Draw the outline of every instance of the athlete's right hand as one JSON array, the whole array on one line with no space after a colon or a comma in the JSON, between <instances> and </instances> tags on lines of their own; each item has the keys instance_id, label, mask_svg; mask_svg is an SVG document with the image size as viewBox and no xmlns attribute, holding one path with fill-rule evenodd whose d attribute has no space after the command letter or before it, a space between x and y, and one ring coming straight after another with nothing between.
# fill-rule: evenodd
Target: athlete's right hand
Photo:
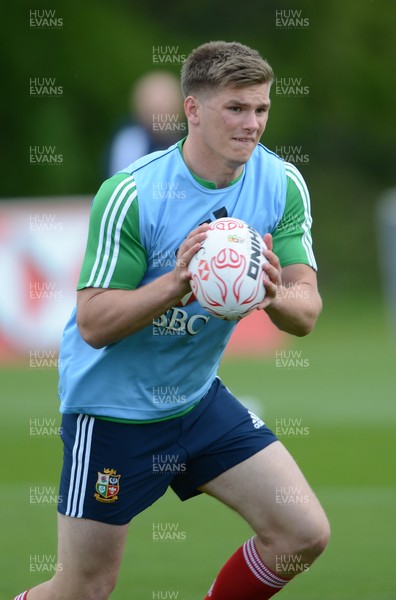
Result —
<instances>
[{"instance_id":1,"label":"athlete's right hand","mask_svg":"<svg viewBox=\"0 0 396 600\"><path fill-rule=\"evenodd\" d=\"M173 274L176 278L177 281L186 294L190 289L189 282L191 278L191 273L188 268L190 262L192 258L200 248L202 243L207 236L207 231L209 228L209 223L204 223L189 233L179 248L176 257L176 265L174 269Z\"/></svg>"}]
</instances>

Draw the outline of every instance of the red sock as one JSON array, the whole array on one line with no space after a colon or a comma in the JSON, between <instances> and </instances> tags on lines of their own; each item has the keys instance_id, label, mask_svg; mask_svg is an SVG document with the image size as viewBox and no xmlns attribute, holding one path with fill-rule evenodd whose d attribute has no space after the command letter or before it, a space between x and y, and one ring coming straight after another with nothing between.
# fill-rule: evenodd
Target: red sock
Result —
<instances>
[{"instance_id":1,"label":"red sock","mask_svg":"<svg viewBox=\"0 0 396 600\"><path fill-rule=\"evenodd\" d=\"M14 600L27 600L28 591L26 591L22 593L15 597Z\"/></svg>"},{"instance_id":2,"label":"red sock","mask_svg":"<svg viewBox=\"0 0 396 600\"><path fill-rule=\"evenodd\" d=\"M267 600L282 589L288 580L280 578L265 566L257 552L253 539L253 537L235 552L223 567L204 600Z\"/></svg>"}]
</instances>

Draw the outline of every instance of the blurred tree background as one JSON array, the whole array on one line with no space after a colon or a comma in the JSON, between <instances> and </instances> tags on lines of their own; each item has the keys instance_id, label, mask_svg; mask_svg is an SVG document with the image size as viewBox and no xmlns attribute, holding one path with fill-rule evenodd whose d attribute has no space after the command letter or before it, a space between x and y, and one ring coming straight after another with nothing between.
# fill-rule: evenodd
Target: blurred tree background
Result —
<instances>
[{"instance_id":1,"label":"blurred tree background","mask_svg":"<svg viewBox=\"0 0 396 600\"><path fill-rule=\"evenodd\" d=\"M1 164L1 198L94 193L103 179L107 145L114 128L127 116L129 88L138 76L158 66L153 63L153 47L174 47L181 58L202 42L216 39L237 40L257 48L273 67L278 81L285 82L292 77L309 91L304 96L282 95L273 85L270 121L262 142L272 149L296 147L306 159L300 167L310 187L315 225L314 236L322 290L347 294L375 288L379 275L375 238L374 210L378 195L395 184L394 159L395 119L394 115L396 3L392 0L293 0L251 0L246 4L207 0L191 4L178 0L163 3L153 0L137 3L126 0L87 0L81 3L49 0L45 3L21 0L8 4L1 21L0 54L3 88L0 113L2 157ZM29 162L29 147L36 145L53 145L64 158L61 166L32 166ZM29 93L30 80L35 77L54 78L63 91L60 97L36 98ZM31 12L39 15L52 10L61 25L55 27L31 27ZM182 62L176 62L165 67L178 73ZM290 15L294 15L294 25L287 26ZM302 26L295 25L302 18Z\"/></svg>"}]
</instances>

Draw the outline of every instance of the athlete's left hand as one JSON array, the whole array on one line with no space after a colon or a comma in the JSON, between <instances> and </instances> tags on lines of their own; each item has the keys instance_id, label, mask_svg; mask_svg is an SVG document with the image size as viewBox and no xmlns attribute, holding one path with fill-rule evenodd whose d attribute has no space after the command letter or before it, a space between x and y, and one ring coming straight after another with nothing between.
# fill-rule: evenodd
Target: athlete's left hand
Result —
<instances>
[{"instance_id":1,"label":"athlete's left hand","mask_svg":"<svg viewBox=\"0 0 396 600\"><path fill-rule=\"evenodd\" d=\"M263 266L263 270L265 273L265 278L264 283L266 290L266 295L263 301L259 306L258 309L265 309L273 302L276 297L278 287L282 285L282 268L278 256L273 251L273 242L271 234L265 234L264 239L267 249L262 251L268 261Z\"/></svg>"}]
</instances>

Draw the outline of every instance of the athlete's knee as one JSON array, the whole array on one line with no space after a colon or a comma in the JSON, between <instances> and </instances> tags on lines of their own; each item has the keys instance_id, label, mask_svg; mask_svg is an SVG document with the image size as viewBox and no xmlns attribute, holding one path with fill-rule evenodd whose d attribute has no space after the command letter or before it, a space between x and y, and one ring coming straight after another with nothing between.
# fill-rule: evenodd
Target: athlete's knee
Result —
<instances>
[{"instance_id":1,"label":"athlete's knee","mask_svg":"<svg viewBox=\"0 0 396 600\"><path fill-rule=\"evenodd\" d=\"M293 551L303 556L305 561L311 563L326 549L330 536L330 527L329 522L324 512L317 514L316 512L312 517L305 520L298 529L297 533L291 541L291 544L294 546Z\"/></svg>"},{"instance_id":2,"label":"athlete's knee","mask_svg":"<svg viewBox=\"0 0 396 600\"><path fill-rule=\"evenodd\" d=\"M328 543L330 535L330 526L327 518L322 509L317 509L303 515L301 519L297 519L285 527L283 523L274 525L261 531L257 531L257 536L260 544L264 547L271 548L272 553L279 557L279 562L299 562L307 567L324 551Z\"/></svg>"},{"instance_id":3,"label":"athlete's knee","mask_svg":"<svg viewBox=\"0 0 396 600\"><path fill-rule=\"evenodd\" d=\"M108 600L117 583L117 574L113 572L104 570L100 575L80 577L75 578L72 574L68 574L60 572L51 580L51 588L54 596L62 600Z\"/></svg>"},{"instance_id":4,"label":"athlete's knee","mask_svg":"<svg viewBox=\"0 0 396 600\"><path fill-rule=\"evenodd\" d=\"M116 580L112 581L108 580L91 582L86 586L84 594L80 596L82 600L108 600L110 596L116 585Z\"/></svg>"}]
</instances>

